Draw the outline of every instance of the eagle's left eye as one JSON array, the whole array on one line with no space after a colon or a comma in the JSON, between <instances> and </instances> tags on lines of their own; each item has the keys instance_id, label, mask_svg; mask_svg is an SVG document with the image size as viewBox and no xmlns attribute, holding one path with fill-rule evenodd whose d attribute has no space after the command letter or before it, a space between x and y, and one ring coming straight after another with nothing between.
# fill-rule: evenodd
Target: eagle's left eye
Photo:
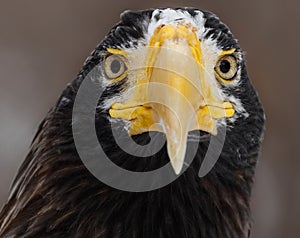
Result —
<instances>
[{"instance_id":1,"label":"eagle's left eye","mask_svg":"<svg viewBox=\"0 0 300 238\"><path fill-rule=\"evenodd\" d=\"M221 57L217 63L215 69L216 74L222 79L227 80L233 80L235 77L238 69L237 62L236 58L234 56L230 55L226 55L226 56Z\"/></svg>"},{"instance_id":2,"label":"eagle's left eye","mask_svg":"<svg viewBox=\"0 0 300 238\"><path fill-rule=\"evenodd\" d=\"M122 75L127 69L124 57L119 55L109 55L105 60L104 65L104 69L106 76L110 79L115 79Z\"/></svg>"}]
</instances>

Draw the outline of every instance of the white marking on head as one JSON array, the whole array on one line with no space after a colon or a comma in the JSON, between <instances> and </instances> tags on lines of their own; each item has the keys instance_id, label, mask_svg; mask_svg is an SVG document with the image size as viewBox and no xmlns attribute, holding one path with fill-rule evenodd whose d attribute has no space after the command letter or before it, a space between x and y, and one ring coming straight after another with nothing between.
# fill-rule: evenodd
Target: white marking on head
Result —
<instances>
[{"instance_id":1,"label":"white marking on head","mask_svg":"<svg viewBox=\"0 0 300 238\"><path fill-rule=\"evenodd\" d=\"M175 25L173 26L180 24L191 24L191 27L195 27L197 30L197 35L199 39L203 38L205 31L205 20L203 13L200 11L195 11L198 13L194 16L192 16L185 10L176 10L168 8L166 9L156 9L153 13L148 27L148 31L145 36L145 37L148 43L155 30L158 26L163 25ZM157 20L156 18L159 14L159 19Z\"/></svg>"}]
</instances>

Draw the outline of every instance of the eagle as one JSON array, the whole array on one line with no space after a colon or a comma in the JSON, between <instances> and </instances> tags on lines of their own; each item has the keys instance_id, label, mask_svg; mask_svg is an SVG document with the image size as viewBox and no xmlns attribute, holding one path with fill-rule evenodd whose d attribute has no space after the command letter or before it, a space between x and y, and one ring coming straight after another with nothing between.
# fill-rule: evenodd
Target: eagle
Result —
<instances>
[{"instance_id":1,"label":"eagle","mask_svg":"<svg viewBox=\"0 0 300 238\"><path fill-rule=\"evenodd\" d=\"M56 103L41 123L31 145L30 149L13 182L8 199L0 214L0 238L88 237L95 238L245 238L250 236L252 220L250 205L251 192L263 134L265 117L262 105L247 73L244 53L228 27L213 13L192 8L161 8L138 11L126 11L121 14L120 22L115 25L87 59L77 77L67 85ZM91 140L92 133L87 133L87 125L92 125L98 143ZM219 146L209 147L214 139ZM104 156L96 154L100 146ZM112 166L101 166L109 160ZM123 175L114 171L125 171L128 175ZM146 177L153 172L158 176ZM86 82L91 85L83 90Z\"/></svg>"}]
</instances>

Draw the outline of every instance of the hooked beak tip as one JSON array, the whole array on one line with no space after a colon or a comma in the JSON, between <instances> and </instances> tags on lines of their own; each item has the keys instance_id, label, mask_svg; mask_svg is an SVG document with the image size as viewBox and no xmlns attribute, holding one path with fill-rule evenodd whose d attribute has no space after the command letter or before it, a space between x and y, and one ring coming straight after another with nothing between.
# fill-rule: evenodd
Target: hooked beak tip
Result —
<instances>
[{"instance_id":1,"label":"hooked beak tip","mask_svg":"<svg viewBox=\"0 0 300 238\"><path fill-rule=\"evenodd\" d=\"M172 141L168 141L167 144L168 153L170 160L172 166L176 175L178 175L181 173L184 163L185 156L186 152L186 143L184 139L180 144L176 143L172 143Z\"/></svg>"}]
</instances>

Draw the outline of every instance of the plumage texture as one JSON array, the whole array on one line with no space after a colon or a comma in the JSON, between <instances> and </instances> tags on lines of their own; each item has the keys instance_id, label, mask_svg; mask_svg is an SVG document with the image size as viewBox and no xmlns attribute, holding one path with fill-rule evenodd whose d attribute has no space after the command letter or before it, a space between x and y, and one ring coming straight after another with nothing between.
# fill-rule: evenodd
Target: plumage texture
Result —
<instances>
[{"instance_id":1,"label":"plumage texture","mask_svg":"<svg viewBox=\"0 0 300 238\"><path fill-rule=\"evenodd\" d=\"M155 237L166 238L192 238L207 238L226 237L235 238L249 237L251 226L250 199L253 180L264 124L264 113L256 93L248 78L245 65L245 61L241 62L241 83L237 88L223 89L240 99L246 111L249 115L227 123L228 128L225 144L219 160L209 174L203 178L198 178L198 171L210 141L200 141L197 155L185 173L172 183L160 189L149 192L133 193L116 190L100 182L85 168L76 151L72 133L72 109L77 91L83 79L94 66L101 62L106 47L131 47L138 44L149 21L153 13L153 9L139 12L127 12L122 15L121 22L116 25L88 59L78 76L63 92L57 103L42 122L34 139L29 152L15 179L10 196L0 215L0 238L60 237L125 238L151 238ZM169 160L165 146L155 155L145 158L132 158L116 146L110 128L108 111L98 110L95 120L102 126L97 128L98 137L103 147L113 161L122 167L137 171L148 171L166 164ZM227 27L214 15L208 12L203 12L205 18L206 38L216 39L222 49L236 48L241 52L239 45ZM122 82L118 85L107 88L99 104L119 91L123 86ZM135 136L135 140L142 144L148 138L146 134ZM196 9L181 9L194 17Z\"/></svg>"}]
</instances>

